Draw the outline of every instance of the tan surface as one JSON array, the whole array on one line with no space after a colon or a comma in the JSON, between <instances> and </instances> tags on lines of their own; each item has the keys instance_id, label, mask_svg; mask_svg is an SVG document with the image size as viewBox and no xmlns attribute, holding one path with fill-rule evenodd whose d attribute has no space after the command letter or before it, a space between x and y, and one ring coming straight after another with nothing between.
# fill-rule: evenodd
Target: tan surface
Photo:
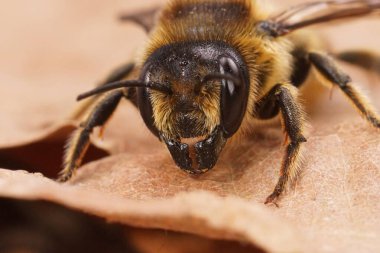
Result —
<instances>
[{"instance_id":1,"label":"tan surface","mask_svg":"<svg viewBox=\"0 0 380 253\"><path fill-rule=\"evenodd\" d=\"M70 184L63 186L37 175L1 170L0 175L0 195L21 198L43 198L104 217L110 220L138 226L170 229L195 233L207 237L248 241L270 251L293 252L297 249L319 252L373 252L380 249L377 238L380 234L380 172L380 132L369 127L341 97L338 90L334 90L333 102L328 100L328 89L322 103L311 118L303 172L295 187L284 195L278 209L261 204L276 182L283 149L281 145L282 135L277 126L259 128L255 137L251 137L238 148L225 156L211 172L197 178L190 177L175 167L167 151L147 131L136 110L126 103L121 106L107 129L103 142L97 144L117 155L85 165ZM116 23L115 14L132 9L133 1L38 1L2 1L7 10L0 17L2 36L0 47L0 78L1 82L0 161L8 159L23 161L15 164L16 168L32 171L42 171L51 176L59 171L60 157L64 140L72 128L68 127L56 133L57 127L77 122L68 122L67 118L74 105L75 96L103 78L113 67L130 59L137 48L146 37L141 29L131 24ZM332 48L339 50L353 47L377 49L380 38L380 22L375 20L350 23L323 29L322 34L328 37ZM354 80L367 90L380 109L378 80L359 70L345 65ZM138 3L147 6L151 1L145 0ZM97 158L105 154L93 154Z\"/></svg>"}]
</instances>

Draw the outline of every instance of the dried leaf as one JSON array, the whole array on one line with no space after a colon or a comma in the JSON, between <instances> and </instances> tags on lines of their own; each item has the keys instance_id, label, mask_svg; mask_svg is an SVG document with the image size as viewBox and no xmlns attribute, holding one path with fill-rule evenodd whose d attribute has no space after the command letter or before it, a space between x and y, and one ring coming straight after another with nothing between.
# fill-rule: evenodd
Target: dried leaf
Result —
<instances>
[{"instance_id":1,"label":"dried leaf","mask_svg":"<svg viewBox=\"0 0 380 253\"><path fill-rule=\"evenodd\" d=\"M62 185L36 174L32 175L22 171L14 172L0 169L0 191L2 196L26 199L42 199L58 203L117 222L140 227L168 229L178 231L196 233L210 238L231 239L250 242L266 250L273 252L298 252L300 248L295 232L285 221L267 211L264 207L254 203L248 203L235 197L220 198L209 192L197 191L179 194L174 197L170 197L159 199L152 198L148 201L135 200L132 198L117 194L106 193L106 186L102 186L99 191L92 187L88 187L83 182L75 185ZM113 183L108 191L120 190L125 194L126 189L122 186ZM271 236L274 230L278 233L275 237ZM144 186L144 191L149 190Z\"/></svg>"}]
</instances>

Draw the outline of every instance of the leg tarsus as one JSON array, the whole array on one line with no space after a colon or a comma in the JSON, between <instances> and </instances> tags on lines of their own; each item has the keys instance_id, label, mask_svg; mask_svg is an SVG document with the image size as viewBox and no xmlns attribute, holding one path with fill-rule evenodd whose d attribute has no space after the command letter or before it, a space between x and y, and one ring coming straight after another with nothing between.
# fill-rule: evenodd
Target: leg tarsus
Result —
<instances>
[{"instance_id":1,"label":"leg tarsus","mask_svg":"<svg viewBox=\"0 0 380 253\"><path fill-rule=\"evenodd\" d=\"M274 191L270 196L267 197L264 203L266 205L268 205L272 204L276 207L278 208L280 207L278 203L277 202L278 198L280 194L276 194Z\"/></svg>"},{"instance_id":2,"label":"leg tarsus","mask_svg":"<svg viewBox=\"0 0 380 253\"><path fill-rule=\"evenodd\" d=\"M265 204L273 203L278 207L276 202L284 190L288 181L290 180L294 180L297 175L298 169L298 160L300 156L300 152L301 144L305 141L300 141L294 142L288 144L285 155L283 159L283 162L281 170L281 175L278 181L272 194L267 197Z\"/></svg>"}]
</instances>

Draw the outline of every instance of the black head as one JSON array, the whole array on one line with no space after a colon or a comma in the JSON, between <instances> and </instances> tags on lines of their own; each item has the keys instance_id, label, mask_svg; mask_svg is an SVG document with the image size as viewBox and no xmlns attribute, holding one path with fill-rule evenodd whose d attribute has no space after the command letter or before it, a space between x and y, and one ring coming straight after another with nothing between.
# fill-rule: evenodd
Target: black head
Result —
<instances>
[{"instance_id":1,"label":"black head","mask_svg":"<svg viewBox=\"0 0 380 253\"><path fill-rule=\"evenodd\" d=\"M150 129L156 134L161 132L171 138L190 138L203 136L211 133L216 126L220 126L226 138L232 136L240 126L246 110L249 91L249 82L248 71L239 53L233 48L222 42L187 42L168 45L155 50L146 61L140 76L140 80L146 83L158 83L171 92L167 94L143 88L138 89L138 102L142 116Z\"/></svg>"},{"instance_id":2,"label":"black head","mask_svg":"<svg viewBox=\"0 0 380 253\"><path fill-rule=\"evenodd\" d=\"M239 129L246 111L249 92L249 77L246 65L237 51L223 42L186 42L168 45L160 48L151 54L144 64L139 80L145 83L158 83L169 92L163 92L146 88L138 88L138 103L141 114L146 124L153 133L165 141L174 159L179 166L184 169L188 168L190 172L194 172L191 160L188 156L188 145L180 141L186 138L197 138L203 140L194 145L197 152L198 169L202 171L213 167L226 140L230 137ZM213 142L210 147L206 148L206 142ZM204 157L207 152L208 158Z\"/></svg>"}]
</instances>

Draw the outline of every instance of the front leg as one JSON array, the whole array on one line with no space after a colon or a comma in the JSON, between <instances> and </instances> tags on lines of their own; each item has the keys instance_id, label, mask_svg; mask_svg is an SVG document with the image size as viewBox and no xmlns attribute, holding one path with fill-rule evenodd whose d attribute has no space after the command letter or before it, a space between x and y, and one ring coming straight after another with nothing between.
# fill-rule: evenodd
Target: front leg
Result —
<instances>
[{"instance_id":1,"label":"front leg","mask_svg":"<svg viewBox=\"0 0 380 253\"><path fill-rule=\"evenodd\" d=\"M119 90L106 95L103 99L99 100L87 118L80 126L73 135L71 139L69 140L65 154L64 163L64 168L61 172L58 181L63 182L67 181L71 178L73 173L80 165L83 157L89 145L89 139L94 127L101 126L105 124L112 114L116 108L119 102L124 95L124 91Z\"/></svg>"},{"instance_id":2,"label":"front leg","mask_svg":"<svg viewBox=\"0 0 380 253\"><path fill-rule=\"evenodd\" d=\"M291 181L295 179L298 173L301 144L307 140L303 135L303 131L305 120L303 111L297 99L297 89L293 86L289 84L276 84L268 93L268 94L261 98L256 105L256 109L257 117L262 118L268 118L268 115L273 115L277 112L281 112L282 123L287 139L287 146L280 173L280 177L273 192L266 199L265 204L272 203L276 204L275 202L284 190L288 181Z\"/></svg>"}]
</instances>

